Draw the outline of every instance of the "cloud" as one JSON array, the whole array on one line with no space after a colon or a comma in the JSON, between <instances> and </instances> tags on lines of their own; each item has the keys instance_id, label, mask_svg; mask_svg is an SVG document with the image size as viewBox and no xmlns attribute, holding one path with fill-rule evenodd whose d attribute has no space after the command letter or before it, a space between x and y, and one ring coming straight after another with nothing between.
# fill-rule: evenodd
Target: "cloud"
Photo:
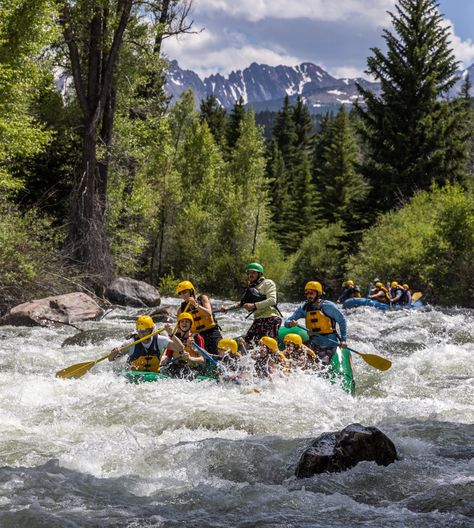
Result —
<instances>
[{"instance_id":1,"label":"cloud","mask_svg":"<svg viewBox=\"0 0 474 528\"><path fill-rule=\"evenodd\" d=\"M387 10L392 10L396 0L344 0L344 2L333 0L293 0L289 2L285 0L201 0L195 6L195 12L219 13L238 18L242 18L254 22L268 18L287 19L305 18L314 20L331 21L348 20L355 16L363 15L366 20L377 26L385 25L388 19Z\"/></svg>"},{"instance_id":2,"label":"cloud","mask_svg":"<svg viewBox=\"0 0 474 528\"><path fill-rule=\"evenodd\" d=\"M455 34L454 24L450 20L446 19L442 21L446 26L450 26L450 35L449 39L456 59L462 63L462 67L468 67L474 63L474 42L470 39L463 40Z\"/></svg>"},{"instance_id":3,"label":"cloud","mask_svg":"<svg viewBox=\"0 0 474 528\"><path fill-rule=\"evenodd\" d=\"M352 78L350 79L359 78L367 78L367 74L363 71L365 70L355 67L351 66L342 66L338 67L332 68L330 72L334 77L341 78ZM322 64L323 69L327 69Z\"/></svg>"},{"instance_id":4,"label":"cloud","mask_svg":"<svg viewBox=\"0 0 474 528\"><path fill-rule=\"evenodd\" d=\"M382 36L382 26L394 32L386 10L394 12L395 0L294 0L290 2L281 0L196 0L193 6L194 29L204 29L201 33L166 39L163 48L168 57L177 60L181 67L193 70L202 77L215 73L227 75L233 70L243 69L253 62L264 63L274 66L281 64L293 66L307 61L319 65L335 77L367 77L364 72L371 47L386 48ZM474 62L474 43L469 39L462 39L451 29L451 44L457 59L467 66ZM454 28L451 22L445 18L444 23Z\"/></svg>"},{"instance_id":5,"label":"cloud","mask_svg":"<svg viewBox=\"0 0 474 528\"><path fill-rule=\"evenodd\" d=\"M240 35L231 40L232 45L225 45L226 39L221 40L215 35L208 34L198 38L183 37L179 43L175 41L167 43L165 50L167 55L171 58L176 58L181 67L192 69L202 78L215 73L228 74L233 70L244 69L254 62L267 64L271 66L284 65L295 65L301 62L300 58L290 54L282 48L271 49L263 46L253 45L244 42ZM185 54L182 53L184 46L186 50Z\"/></svg>"}]
</instances>

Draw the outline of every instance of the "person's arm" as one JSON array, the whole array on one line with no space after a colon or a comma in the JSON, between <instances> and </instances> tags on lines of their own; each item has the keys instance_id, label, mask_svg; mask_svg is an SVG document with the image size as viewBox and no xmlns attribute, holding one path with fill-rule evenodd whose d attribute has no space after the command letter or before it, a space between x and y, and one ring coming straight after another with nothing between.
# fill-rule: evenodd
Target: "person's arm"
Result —
<instances>
[{"instance_id":1,"label":"person's arm","mask_svg":"<svg viewBox=\"0 0 474 528\"><path fill-rule=\"evenodd\" d=\"M344 315L337 307L337 306L329 301L327 301L322 305L322 310L325 315L335 320L339 326L339 330L341 341L341 345L343 348L347 347L347 323L346 319Z\"/></svg>"},{"instance_id":2,"label":"person's arm","mask_svg":"<svg viewBox=\"0 0 474 528\"><path fill-rule=\"evenodd\" d=\"M161 366L165 366L171 360L173 356L173 351L167 349L163 355L162 355L160 363Z\"/></svg>"},{"instance_id":3,"label":"person's arm","mask_svg":"<svg viewBox=\"0 0 474 528\"><path fill-rule=\"evenodd\" d=\"M350 293L348 288L347 288L345 289L344 289L337 301L339 303L343 303L347 298L349 294Z\"/></svg>"},{"instance_id":4,"label":"person's arm","mask_svg":"<svg viewBox=\"0 0 474 528\"><path fill-rule=\"evenodd\" d=\"M183 352L184 350L184 346L181 340L175 335L173 335L173 336L169 338L167 343L164 343L166 347L173 352Z\"/></svg>"},{"instance_id":5,"label":"person's arm","mask_svg":"<svg viewBox=\"0 0 474 528\"><path fill-rule=\"evenodd\" d=\"M190 301L190 305L196 308L198 311L203 312L209 316L212 316L212 309L209 298L205 295L201 295L200 298L202 305L198 303L195 299L191 298Z\"/></svg>"},{"instance_id":6,"label":"person's arm","mask_svg":"<svg viewBox=\"0 0 474 528\"><path fill-rule=\"evenodd\" d=\"M303 309L303 305L301 305L287 318L284 324L284 326L288 328L296 326L298 323L298 319L304 318L306 314L304 310Z\"/></svg>"},{"instance_id":7,"label":"person's arm","mask_svg":"<svg viewBox=\"0 0 474 528\"><path fill-rule=\"evenodd\" d=\"M277 291L276 284L271 280L265 279L260 290L262 294L266 295L266 299L258 302L254 303L255 309L260 310L269 307L277 305Z\"/></svg>"},{"instance_id":8,"label":"person's arm","mask_svg":"<svg viewBox=\"0 0 474 528\"><path fill-rule=\"evenodd\" d=\"M113 349L112 350L108 358L109 361L114 361L124 355L133 353L134 347L130 348L132 349L120 350L120 349L124 347L133 343L136 339L129 339L121 344L120 346Z\"/></svg>"}]
</instances>

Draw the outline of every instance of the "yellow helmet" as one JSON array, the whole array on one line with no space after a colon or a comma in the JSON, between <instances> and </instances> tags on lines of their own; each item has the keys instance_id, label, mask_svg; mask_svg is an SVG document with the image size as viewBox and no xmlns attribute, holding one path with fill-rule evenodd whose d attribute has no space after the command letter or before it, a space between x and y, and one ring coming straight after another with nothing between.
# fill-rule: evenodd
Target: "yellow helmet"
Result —
<instances>
[{"instance_id":1,"label":"yellow helmet","mask_svg":"<svg viewBox=\"0 0 474 528\"><path fill-rule=\"evenodd\" d=\"M347 280L343 282L343 286L347 287L351 287L354 286L354 281L352 280Z\"/></svg>"},{"instance_id":2,"label":"yellow helmet","mask_svg":"<svg viewBox=\"0 0 474 528\"><path fill-rule=\"evenodd\" d=\"M194 320L192 316L189 312L183 312L178 315L177 320L179 322L184 319L189 320L190 320L193 324Z\"/></svg>"},{"instance_id":3,"label":"yellow helmet","mask_svg":"<svg viewBox=\"0 0 474 528\"><path fill-rule=\"evenodd\" d=\"M150 316L146 315L141 315L143 316L138 317L136 321L136 325L135 325L137 330L149 329L153 329L154 327L154 322L152 318Z\"/></svg>"},{"instance_id":4,"label":"yellow helmet","mask_svg":"<svg viewBox=\"0 0 474 528\"><path fill-rule=\"evenodd\" d=\"M226 351L230 350L231 353L235 355L238 351L238 346L237 341L231 338L222 338L224 339L220 339L217 345L218 350L219 349L226 350Z\"/></svg>"},{"instance_id":5,"label":"yellow helmet","mask_svg":"<svg viewBox=\"0 0 474 528\"><path fill-rule=\"evenodd\" d=\"M397 287L399 286L398 282L394 281L391 282L391 287Z\"/></svg>"},{"instance_id":6,"label":"yellow helmet","mask_svg":"<svg viewBox=\"0 0 474 528\"><path fill-rule=\"evenodd\" d=\"M190 281L186 280L179 283L176 288L176 293L178 294L183 291L186 290L195 290L194 286L193 285Z\"/></svg>"},{"instance_id":7,"label":"yellow helmet","mask_svg":"<svg viewBox=\"0 0 474 528\"><path fill-rule=\"evenodd\" d=\"M375 287L379 288L383 288L383 286L382 282L376 282L375 285Z\"/></svg>"},{"instance_id":8,"label":"yellow helmet","mask_svg":"<svg viewBox=\"0 0 474 528\"><path fill-rule=\"evenodd\" d=\"M289 342L294 344L299 347L301 347L303 343L302 338L300 335L291 333L289 333L284 337L283 341L284 343L288 343Z\"/></svg>"},{"instance_id":9,"label":"yellow helmet","mask_svg":"<svg viewBox=\"0 0 474 528\"><path fill-rule=\"evenodd\" d=\"M277 352L278 350L278 345L277 341L273 338L268 336L263 336L259 341L259 345L265 346L273 352Z\"/></svg>"},{"instance_id":10,"label":"yellow helmet","mask_svg":"<svg viewBox=\"0 0 474 528\"><path fill-rule=\"evenodd\" d=\"M403 283L403 288L405 289L409 289L409 285L405 283L404 285Z\"/></svg>"},{"instance_id":11,"label":"yellow helmet","mask_svg":"<svg viewBox=\"0 0 474 528\"><path fill-rule=\"evenodd\" d=\"M306 283L304 290L312 290L317 292L319 294L317 295L322 295L323 291L321 283L316 281L310 281Z\"/></svg>"}]
</instances>

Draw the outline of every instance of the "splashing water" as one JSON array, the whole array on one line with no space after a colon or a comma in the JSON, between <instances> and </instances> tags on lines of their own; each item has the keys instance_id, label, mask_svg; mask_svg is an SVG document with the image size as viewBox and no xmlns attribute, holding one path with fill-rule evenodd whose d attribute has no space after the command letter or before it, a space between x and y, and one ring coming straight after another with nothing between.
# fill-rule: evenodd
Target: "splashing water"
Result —
<instances>
[{"instance_id":1,"label":"splashing water","mask_svg":"<svg viewBox=\"0 0 474 528\"><path fill-rule=\"evenodd\" d=\"M116 376L108 361L101 362L80 380L55 379L55 371L78 362L97 359L122 342L131 329L135 312L131 310L114 311L104 321L81 324L97 342L60 346L77 331L67 326L58 329L1 327L0 362L0 527L154 527L164 526L229 527L279 526L298 527L465 527L473 525L473 445L474 311L465 310L399 311L388 314L364 307L348 313L350 347L389 358L394 364L386 373L371 368L355 355L353 359L357 390L354 398L323 379L302 374L261 384L257 393L236 385L170 380L136 385ZM384 468L365 462L345 473L320 475L299 481L293 476L296 461L311 439L325 431L338 430L354 422L378 427L394 441L401 460ZM236 312L220 317L224 335L241 335L250 322ZM295 306L283 305L284 316L291 312Z\"/></svg>"}]
</instances>

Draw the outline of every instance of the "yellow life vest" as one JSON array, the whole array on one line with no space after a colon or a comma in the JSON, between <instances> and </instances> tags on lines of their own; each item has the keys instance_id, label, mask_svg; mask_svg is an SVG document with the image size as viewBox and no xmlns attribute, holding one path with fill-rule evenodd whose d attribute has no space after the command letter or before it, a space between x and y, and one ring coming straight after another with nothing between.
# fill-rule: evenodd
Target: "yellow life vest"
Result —
<instances>
[{"instance_id":1,"label":"yellow life vest","mask_svg":"<svg viewBox=\"0 0 474 528\"><path fill-rule=\"evenodd\" d=\"M384 287L382 285L382 287L378 289L384 291L385 297L384 299L377 299L379 302L388 303L386 304L390 303L391 299L388 290Z\"/></svg>"},{"instance_id":2,"label":"yellow life vest","mask_svg":"<svg viewBox=\"0 0 474 528\"><path fill-rule=\"evenodd\" d=\"M192 315L193 319L193 324L191 330L192 333L201 333L205 331L216 327L217 324L213 316L201 311L196 308L189 306L186 311ZM182 303L181 310L184 310L185 303ZM201 304L198 297L198 303Z\"/></svg>"},{"instance_id":3,"label":"yellow life vest","mask_svg":"<svg viewBox=\"0 0 474 528\"><path fill-rule=\"evenodd\" d=\"M333 334L336 330L335 321L323 313L321 309L316 307L315 305L310 305L306 311L306 328L310 331L314 332L321 335Z\"/></svg>"},{"instance_id":4,"label":"yellow life vest","mask_svg":"<svg viewBox=\"0 0 474 528\"><path fill-rule=\"evenodd\" d=\"M213 316L206 313L201 312L196 309L194 311L190 312L193 318L193 322L192 331L198 333L205 332L203 331L209 330L217 326Z\"/></svg>"},{"instance_id":5,"label":"yellow life vest","mask_svg":"<svg viewBox=\"0 0 474 528\"><path fill-rule=\"evenodd\" d=\"M356 291L356 290L352 292L351 293L349 297L350 298L361 298L361 294L360 291Z\"/></svg>"},{"instance_id":6,"label":"yellow life vest","mask_svg":"<svg viewBox=\"0 0 474 528\"><path fill-rule=\"evenodd\" d=\"M130 362L131 368L134 370L150 372L160 372L160 359L155 355L142 355L135 359Z\"/></svg>"}]
</instances>

